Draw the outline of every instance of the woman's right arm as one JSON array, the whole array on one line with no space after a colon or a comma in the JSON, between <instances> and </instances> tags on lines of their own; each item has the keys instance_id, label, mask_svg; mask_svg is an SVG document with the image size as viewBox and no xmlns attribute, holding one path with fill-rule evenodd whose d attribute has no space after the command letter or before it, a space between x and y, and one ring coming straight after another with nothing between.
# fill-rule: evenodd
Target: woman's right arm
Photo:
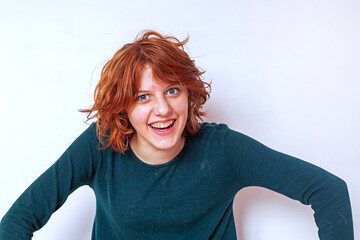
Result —
<instances>
[{"instance_id":1,"label":"woman's right arm","mask_svg":"<svg viewBox=\"0 0 360 240\"><path fill-rule=\"evenodd\" d=\"M46 224L53 212L60 208L67 198L74 190L83 185L91 184L95 170L95 161L99 158L98 143L95 131L95 124L93 124L77 138L54 164L37 179L25 191L15 202L10 209L5 215L1 221L0 226L0 240L28 240L32 238L34 232L38 230Z\"/></svg>"}]
</instances>

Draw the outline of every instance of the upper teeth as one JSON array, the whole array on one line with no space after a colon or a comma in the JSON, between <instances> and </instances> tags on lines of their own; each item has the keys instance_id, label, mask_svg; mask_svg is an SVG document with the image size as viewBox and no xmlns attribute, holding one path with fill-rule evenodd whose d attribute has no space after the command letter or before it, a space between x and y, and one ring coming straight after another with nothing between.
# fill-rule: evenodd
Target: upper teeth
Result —
<instances>
[{"instance_id":1,"label":"upper teeth","mask_svg":"<svg viewBox=\"0 0 360 240\"><path fill-rule=\"evenodd\" d=\"M170 126L172 123L173 125L174 120L172 120L165 122L161 122L153 123L150 125L154 128L166 128Z\"/></svg>"}]
</instances>

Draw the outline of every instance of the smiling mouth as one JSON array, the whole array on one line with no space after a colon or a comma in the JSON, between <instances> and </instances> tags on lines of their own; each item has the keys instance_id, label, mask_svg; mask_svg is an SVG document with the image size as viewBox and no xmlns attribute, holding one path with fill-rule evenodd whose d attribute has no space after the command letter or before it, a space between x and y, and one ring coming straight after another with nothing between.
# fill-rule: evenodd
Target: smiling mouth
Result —
<instances>
[{"instance_id":1,"label":"smiling mouth","mask_svg":"<svg viewBox=\"0 0 360 240\"><path fill-rule=\"evenodd\" d=\"M175 121L176 120L169 120L171 121L163 122L158 122L150 124L149 123L150 127L151 127L156 130L166 130L172 127Z\"/></svg>"}]
</instances>

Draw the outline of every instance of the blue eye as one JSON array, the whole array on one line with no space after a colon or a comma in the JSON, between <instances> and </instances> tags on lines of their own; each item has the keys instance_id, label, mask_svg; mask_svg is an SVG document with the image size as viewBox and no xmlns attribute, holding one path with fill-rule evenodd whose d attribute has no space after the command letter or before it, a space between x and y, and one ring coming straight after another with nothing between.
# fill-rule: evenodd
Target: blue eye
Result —
<instances>
[{"instance_id":1,"label":"blue eye","mask_svg":"<svg viewBox=\"0 0 360 240\"><path fill-rule=\"evenodd\" d=\"M144 101L148 99L150 97L148 95L144 94L145 95L141 95L137 97L137 100L142 101Z\"/></svg>"},{"instance_id":2,"label":"blue eye","mask_svg":"<svg viewBox=\"0 0 360 240\"><path fill-rule=\"evenodd\" d=\"M166 94L171 95L177 94L179 91L179 89L177 88L172 88L168 90L167 90Z\"/></svg>"}]
</instances>

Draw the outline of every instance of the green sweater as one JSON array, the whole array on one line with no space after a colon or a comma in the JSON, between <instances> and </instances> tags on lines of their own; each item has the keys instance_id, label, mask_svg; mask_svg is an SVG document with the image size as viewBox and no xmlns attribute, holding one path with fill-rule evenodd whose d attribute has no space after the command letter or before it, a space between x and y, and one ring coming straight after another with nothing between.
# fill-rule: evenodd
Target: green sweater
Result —
<instances>
[{"instance_id":1,"label":"green sweater","mask_svg":"<svg viewBox=\"0 0 360 240\"><path fill-rule=\"evenodd\" d=\"M239 190L248 186L261 186L272 190L311 206L315 212L315 220L319 230L320 239L352 240L353 236L351 209L346 185L344 181L320 168L296 158L277 152L242 134L229 129L226 125L203 123L198 135L188 135L186 143L180 154L168 163L157 165L149 165L138 159L130 148L123 154L108 149L99 151L99 142L96 136L96 124L91 125L83 134L79 136L54 165L38 178L19 198L3 218L0 225L0 240L31 239L33 232L41 228L55 211L64 203L70 193L82 185L88 185L94 190L96 197L96 216L94 222L92 236L92 240L147 239L236 239L235 227L232 208L234 197Z\"/></svg>"}]
</instances>

